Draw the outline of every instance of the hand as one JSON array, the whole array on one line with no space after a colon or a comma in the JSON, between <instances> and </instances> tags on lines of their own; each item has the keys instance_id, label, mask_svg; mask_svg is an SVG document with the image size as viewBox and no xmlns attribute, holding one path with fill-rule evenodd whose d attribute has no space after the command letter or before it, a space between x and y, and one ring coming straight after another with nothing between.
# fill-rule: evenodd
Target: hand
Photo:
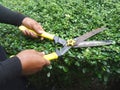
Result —
<instances>
[{"instance_id":1,"label":"hand","mask_svg":"<svg viewBox=\"0 0 120 90\"><path fill-rule=\"evenodd\" d=\"M50 63L50 61L46 60L42 57L45 55L41 52L40 52L33 50L25 50L23 51L22 51L16 55L20 60L21 61L22 69L22 73L23 75L27 75L35 73L39 71L45 66L49 65Z\"/></svg>"},{"instance_id":2,"label":"hand","mask_svg":"<svg viewBox=\"0 0 120 90\"><path fill-rule=\"evenodd\" d=\"M43 28L42 27L39 23L32 19L28 17L27 17L23 19L22 24L23 25L30 29L34 30L36 33L41 34L44 32ZM33 33L28 30L23 30L25 31L21 31L26 35L31 36L37 38L38 36L37 35Z\"/></svg>"}]
</instances>

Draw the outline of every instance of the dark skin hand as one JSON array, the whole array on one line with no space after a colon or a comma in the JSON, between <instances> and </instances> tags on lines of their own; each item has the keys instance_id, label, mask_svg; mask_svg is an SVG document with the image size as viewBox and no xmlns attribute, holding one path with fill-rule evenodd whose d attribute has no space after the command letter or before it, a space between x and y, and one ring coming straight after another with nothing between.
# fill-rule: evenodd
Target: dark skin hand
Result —
<instances>
[{"instance_id":1,"label":"dark skin hand","mask_svg":"<svg viewBox=\"0 0 120 90\"><path fill-rule=\"evenodd\" d=\"M20 60L21 62L23 71L22 72L23 75L29 75L37 72L41 70L44 66L48 66L50 63L50 61L46 60L45 60L43 56L44 56L44 53L36 51L31 49L32 50L26 50L22 51L16 55Z\"/></svg>"},{"instance_id":2,"label":"dark skin hand","mask_svg":"<svg viewBox=\"0 0 120 90\"><path fill-rule=\"evenodd\" d=\"M45 31L44 30L40 24L34 20L28 17L27 17L23 19L22 24L23 25L29 28L30 29L34 30L37 34L41 34ZM33 33L28 30L23 30L25 31L22 31L25 35L30 36L37 38L38 36L37 35Z\"/></svg>"},{"instance_id":3,"label":"dark skin hand","mask_svg":"<svg viewBox=\"0 0 120 90\"><path fill-rule=\"evenodd\" d=\"M46 66L50 65L50 61L45 59L44 58L44 53L36 51L37 50L28 49L30 50L24 50L19 53L16 55L20 60L22 67L22 75L28 75L33 74L39 71L45 66ZM22 24L23 25L30 29L34 30L36 33L41 34L45 31L43 29L42 27L39 23L32 19L28 17L27 17L23 19ZM24 30L26 31L22 31L25 35L37 38L38 37L37 34L35 34L29 31L30 30Z\"/></svg>"}]
</instances>

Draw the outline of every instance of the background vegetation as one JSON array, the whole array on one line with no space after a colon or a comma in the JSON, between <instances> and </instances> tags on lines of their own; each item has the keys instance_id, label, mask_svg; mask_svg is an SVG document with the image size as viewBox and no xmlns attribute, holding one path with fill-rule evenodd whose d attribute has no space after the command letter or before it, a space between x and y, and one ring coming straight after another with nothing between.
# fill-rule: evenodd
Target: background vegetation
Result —
<instances>
[{"instance_id":1,"label":"background vegetation","mask_svg":"<svg viewBox=\"0 0 120 90\"><path fill-rule=\"evenodd\" d=\"M81 35L94 29L98 28L102 26L106 26L109 28L105 31L104 31L97 35L89 39L90 40L112 40L116 42L114 45L98 47L86 48L72 49L61 58L60 59L56 61L52 61L50 66L46 68L45 68L40 72L30 77L30 81L32 81L38 89L43 88L50 88L55 89L60 88L61 90L65 89L67 90L71 88L71 90L88 90L99 89L97 90L105 89L109 87L108 82L115 79L119 80L120 78L120 24L119 26L120 18L120 0L8 0L0 0L0 4L1 4L11 9L11 10L19 12L28 16L32 18L41 23L41 24L45 30L46 31L57 35L67 40L67 39L76 37ZM26 37L19 31L18 27L16 27L9 25L4 24L0 24L0 42L6 49L9 56L15 54L16 54L20 51L26 49L34 49L40 51L44 51L47 53L46 54L56 50L56 48L60 48L60 46L56 45L52 42L46 39L42 41L38 39L32 39L28 37Z\"/></svg>"}]
</instances>

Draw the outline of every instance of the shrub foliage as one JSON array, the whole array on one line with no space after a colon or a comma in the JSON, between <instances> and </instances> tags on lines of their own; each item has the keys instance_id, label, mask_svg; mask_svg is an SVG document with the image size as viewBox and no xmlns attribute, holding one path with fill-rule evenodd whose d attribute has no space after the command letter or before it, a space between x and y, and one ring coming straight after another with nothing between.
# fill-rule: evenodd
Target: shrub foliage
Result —
<instances>
[{"instance_id":1,"label":"shrub foliage","mask_svg":"<svg viewBox=\"0 0 120 90\"><path fill-rule=\"evenodd\" d=\"M98 28L102 26L106 26L109 28L108 29L93 37L88 40L112 40L116 43L115 44L108 46L94 47L80 48L76 49L72 49L69 51L61 58L56 61L52 61L50 66L46 68L39 73L32 77L31 77L35 84L38 85L50 86L51 85L60 85L60 86L68 84L72 84L79 80L87 84L88 81L94 79L92 78L97 78L103 82L107 82L112 76L115 77L119 78L120 72L120 24L119 26L120 18L120 4L119 0L8 0L10 1L4 0L0 0L0 3L5 6L15 11L17 11L26 15L32 18L41 23L41 24L45 30L46 31L52 33L65 39L73 38L81 35L94 29ZM9 56L15 54L16 54L20 51L26 49L34 49L40 51L45 51L47 54L53 52L56 48L60 48L60 46L56 45L52 42L46 39L42 41L38 39L32 39L21 34L21 33L18 29L18 27L16 27L9 25L4 24L0 24L0 31L1 29L0 38L0 42L6 49Z\"/></svg>"}]
</instances>

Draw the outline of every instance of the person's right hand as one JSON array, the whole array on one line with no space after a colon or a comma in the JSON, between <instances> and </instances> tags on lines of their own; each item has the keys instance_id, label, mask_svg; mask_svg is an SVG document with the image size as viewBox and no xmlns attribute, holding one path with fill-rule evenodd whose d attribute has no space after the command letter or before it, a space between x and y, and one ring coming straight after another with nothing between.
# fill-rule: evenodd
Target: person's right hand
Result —
<instances>
[{"instance_id":1,"label":"person's right hand","mask_svg":"<svg viewBox=\"0 0 120 90\"><path fill-rule=\"evenodd\" d=\"M35 73L39 71L45 66L49 65L50 63L50 61L44 59L43 55L44 56L45 55L41 52L40 52L33 50L26 50L22 51L16 55L20 60L21 61L22 69L22 73L23 75L27 75Z\"/></svg>"}]
</instances>

